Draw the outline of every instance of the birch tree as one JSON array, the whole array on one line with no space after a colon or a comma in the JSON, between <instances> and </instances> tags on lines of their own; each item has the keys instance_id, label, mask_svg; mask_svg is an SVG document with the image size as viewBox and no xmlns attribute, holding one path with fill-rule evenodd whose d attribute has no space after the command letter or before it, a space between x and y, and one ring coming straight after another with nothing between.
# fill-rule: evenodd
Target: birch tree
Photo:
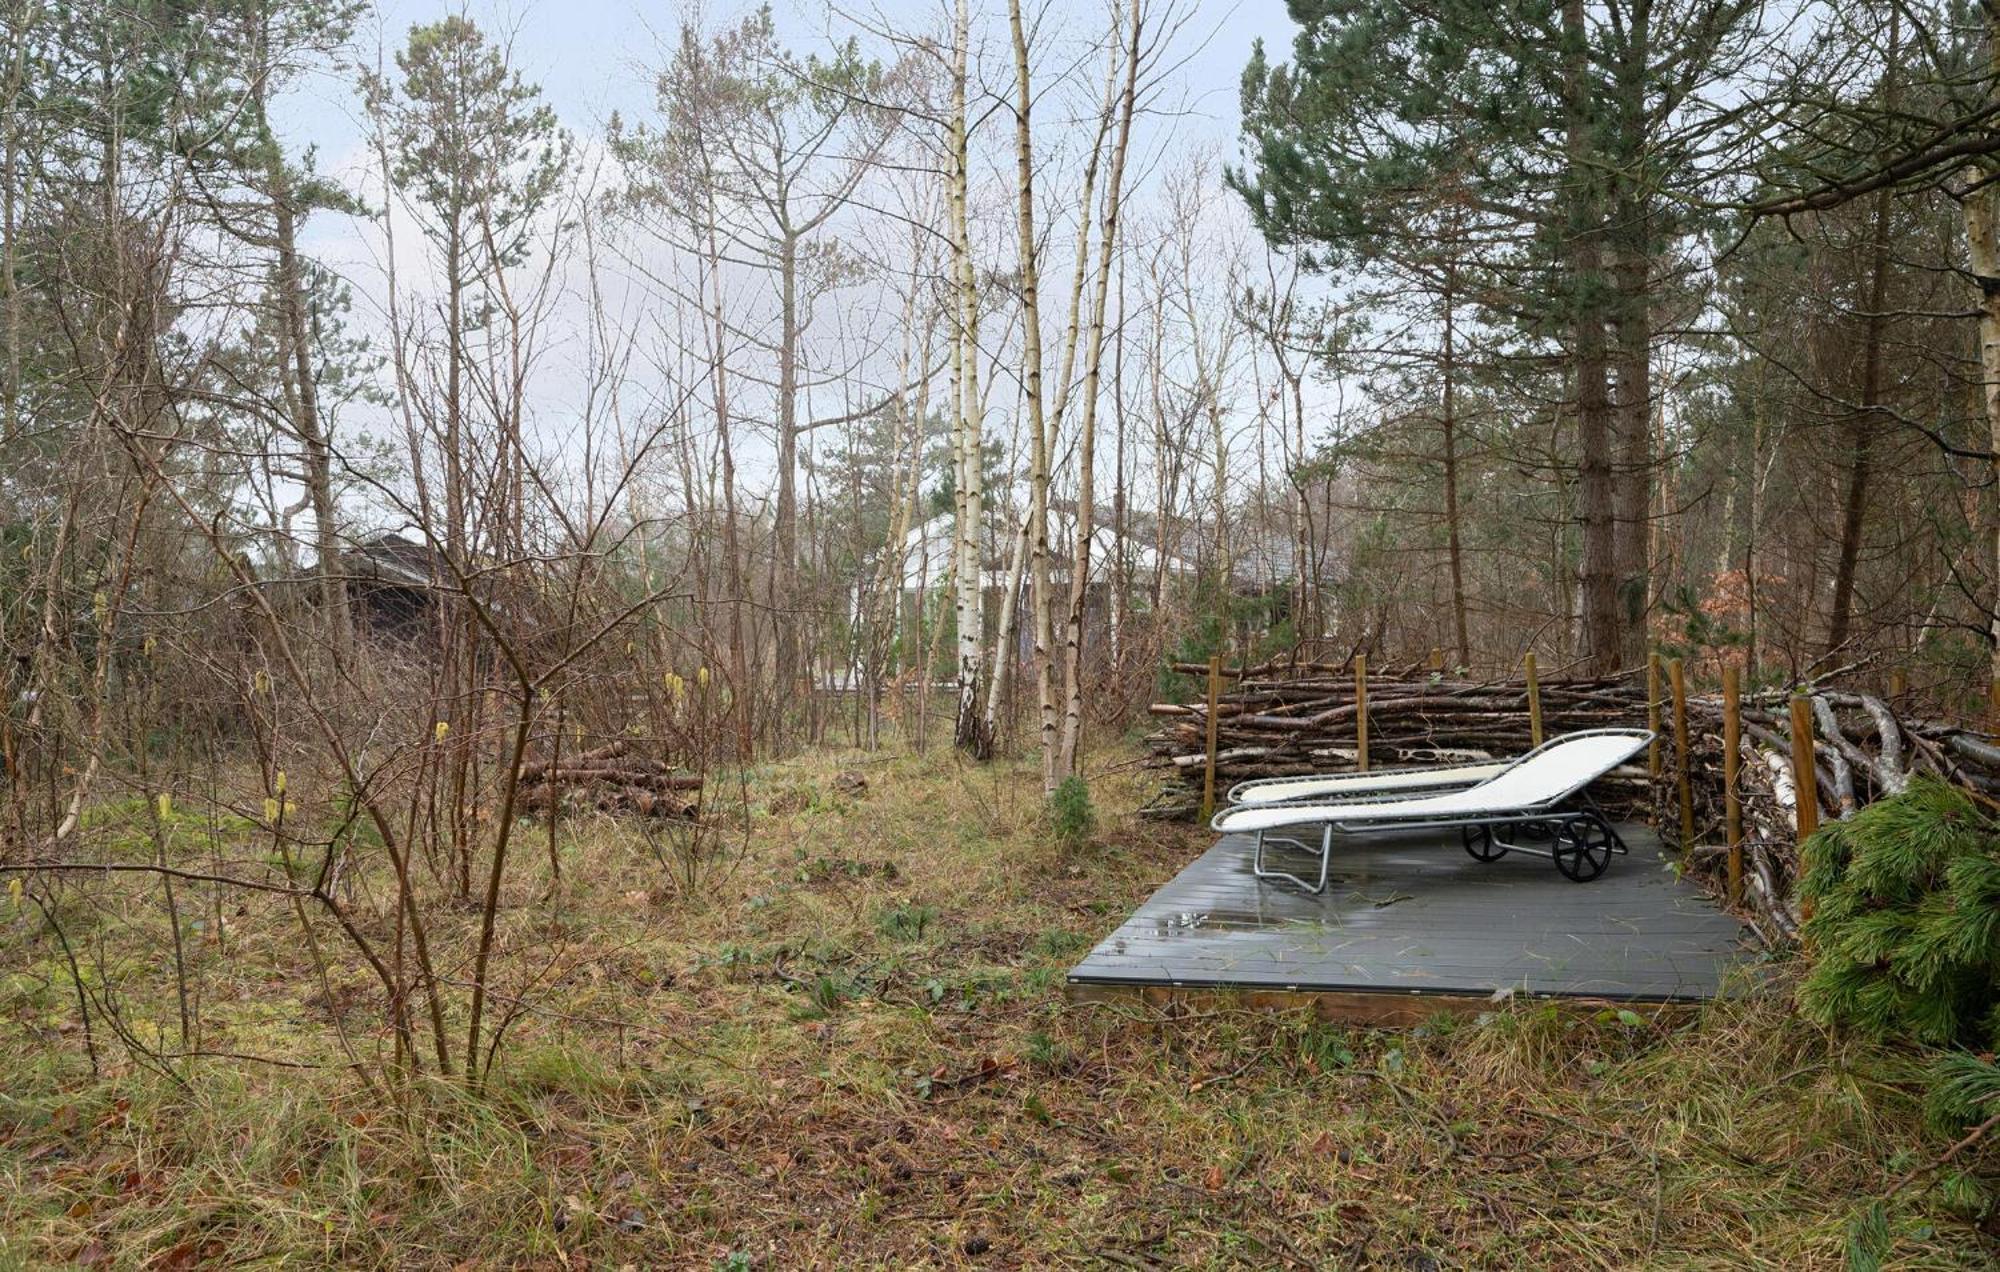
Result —
<instances>
[{"instance_id":1,"label":"birch tree","mask_svg":"<svg viewBox=\"0 0 2000 1272\"><path fill-rule=\"evenodd\" d=\"M1035 166L1029 45L1020 0L1009 0L1009 23L1014 63L1017 227L1023 330L1022 383L1030 434L1029 513L1024 533L1031 540L1031 593L1034 612L1034 661L1039 746L1044 794L1053 794L1057 781L1057 728L1053 652L1053 588L1050 575L1049 514L1050 449L1044 400L1038 250L1035 222Z\"/></svg>"},{"instance_id":2,"label":"birch tree","mask_svg":"<svg viewBox=\"0 0 2000 1272\"><path fill-rule=\"evenodd\" d=\"M1098 237L1096 270L1083 356L1083 379L1077 447L1077 506L1067 614L1064 635L1064 678L1067 694L1057 768L1059 778L1077 775L1083 723L1083 631L1089 583L1094 529L1094 471L1096 424L1110 283L1119 242L1120 218L1127 160L1137 102L1145 26L1141 0L1130 0L1123 17L1123 83L1111 147Z\"/></svg>"},{"instance_id":3,"label":"birch tree","mask_svg":"<svg viewBox=\"0 0 2000 1272\"><path fill-rule=\"evenodd\" d=\"M950 84L948 200L955 308L951 366L954 420L953 443L954 550L953 559L957 700L955 738L958 747L982 758L991 752L992 739L978 705L984 664L983 469L982 402L979 393L979 298L969 226L970 146L968 91L971 18L968 0L956 0Z\"/></svg>"}]
</instances>

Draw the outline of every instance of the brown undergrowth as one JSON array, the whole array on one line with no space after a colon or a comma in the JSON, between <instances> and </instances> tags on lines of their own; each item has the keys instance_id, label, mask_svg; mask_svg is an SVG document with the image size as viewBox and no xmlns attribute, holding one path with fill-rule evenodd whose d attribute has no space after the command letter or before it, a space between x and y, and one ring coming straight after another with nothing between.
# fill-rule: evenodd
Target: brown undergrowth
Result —
<instances>
[{"instance_id":1,"label":"brown undergrowth","mask_svg":"<svg viewBox=\"0 0 2000 1272\"><path fill-rule=\"evenodd\" d=\"M593 816L565 828L563 884L550 902L543 863L524 861L503 917L502 1001L517 1009L489 1091L477 1100L452 1081L424 1080L391 1101L339 1066L336 1020L365 1052L388 1047L369 982L356 971L322 987L280 898L243 897L215 933L191 930L205 1046L264 1059L197 1058L154 1072L102 1037L104 1075L91 1079L46 923L30 906L11 909L0 945L6 1080L0 1106L0 1262L135 1267L258 1265L784 1268L809 1266L1838 1267L1853 1215L1949 1142L1921 1129L1914 1061L1803 1025L1781 995L1726 1003L1672 1024L1519 1004L1406 1032L1361 1032L1291 1015L1223 1011L1176 1019L1064 1001L1063 971L1200 847L1192 833L1128 820L1143 793L1109 770L1092 783L1100 827L1088 845L1060 849L1047 832L1032 765L972 766L935 751L930 757L818 756L753 772L750 849L684 899L631 825ZM170 1032L177 1009L149 896L137 882L69 913L71 941L96 942L135 1036ZM1903 1266L1960 1267L1994 1260L1994 1237L1963 1190L1910 1188L1889 1212ZM475 916L433 915L441 967L463 966Z\"/></svg>"}]
</instances>

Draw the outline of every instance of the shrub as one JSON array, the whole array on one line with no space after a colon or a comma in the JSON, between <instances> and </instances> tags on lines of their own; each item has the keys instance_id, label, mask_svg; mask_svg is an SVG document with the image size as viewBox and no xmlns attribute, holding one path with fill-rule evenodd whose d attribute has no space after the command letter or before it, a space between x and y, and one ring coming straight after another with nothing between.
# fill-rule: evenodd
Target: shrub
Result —
<instances>
[{"instance_id":1,"label":"shrub","mask_svg":"<svg viewBox=\"0 0 2000 1272\"><path fill-rule=\"evenodd\" d=\"M1079 847L1087 842L1095 826L1095 816L1086 782L1079 776L1072 775L1064 779L1050 798L1051 830L1057 841L1067 847Z\"/></svg>"},{"instance_id":2,"label":"shrub","mask_svg":"<svg viewBox=\"0 0 2000 1272\"><path fill-rule=\"evenodd\" d=\"M1932 779L1916 779L1907 791L1822 828L1806 845L1801 895L1812 909L1803 934L1816 959L1798 994L1803 1012L1823 1025L1847 1027L1877 1039L1990 1049L2000 1040L2000 824L1979 810L1967 793ZM1936 1128L1946 1131L1987 1121L2000 1111L2000 1070L1989 1057L1953 1048L1933 1060L1925 1094L1926 1114ZM1865 1209L1849 1226L1847 1260L1856 1269L1880 1269L1893 1250L1893 1236L1884 1201ZM1952 1208L1977 1216L1990 1204L1985 1187L1964 1172L1951 1171L1936 1180Z\"/></svg>"},{"instance_id":3,"label":"shrub","mask_svg":"<svg viewBox=\"0 0 2000 1272\"><path fill-rule=\"evenodd\" d=\"M1872 804L1849 819L1825 825L1806 845L1802 895L1812 908L1803 933L1817 959L1799 994L1805 1013L1822 1024L1847 1026L1876 1038L1907 1038L1935 1046L1962 1044L1990 1050L2000 1039L2000 824L1980 811L1966 793L1935 780L1917 779L1904 794Z\"/></svg>"}]
</instances>

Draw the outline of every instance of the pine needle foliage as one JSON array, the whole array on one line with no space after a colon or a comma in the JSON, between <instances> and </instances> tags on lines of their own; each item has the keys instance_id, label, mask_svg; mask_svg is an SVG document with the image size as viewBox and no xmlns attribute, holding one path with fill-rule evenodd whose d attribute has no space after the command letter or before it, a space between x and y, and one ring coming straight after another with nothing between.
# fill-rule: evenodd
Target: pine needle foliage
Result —
<instances>
[{"instance_id":1,"label":"pine needle foliage","mask_svg":"<svg viewBox=\"0 0 2000 1272\"><path fill-rule=\"evenodd\" d=\"M1817 962L1800 989L1800 1004L1808 1016L1823 1024L1851 1028L1877 1039L1904 1038L1935 1046L1965 1045L1988 1051L2000 1040L2000 823L1981 811L1966 793L1939 781L1919 779L1903 794L1868 806L1847 820L1828 823L1806 844L1802 893L1811 910L1803 932Z\"/></svg>"},{"instance_id":2,"label":"pine needle foliage","mask_svg":"<svg viewBox=\"0 0 2000 1272\"><path fill-rule=\"evenodd\" d=\"M1982 1123L2000 1109L2000 1070L1989 1054L2000 1037L2000 823L1981 811L1965 792L1935 780L1918 779L1903 794L1869 805L1847 820L1828 823L1806 843L1801 892L1811 910L1803 932L1816 960L1798 995L1804 1014L1824 1025L1848 1028L1879 1040L1906 1041L1946 1048L1932 1063L1924 1095L1925 1119L1945 1134ZM1896 1244L1885 1199L1867 1206L1849 1225L1846 1262L1856 1272L1884 1268ZM1953 1210L1975 1217L1988 1212L1991 1194L1979 1178L1956 1169L1937 1178L1939 1194Z\"/></svg>"},{"instance_id":3,"label":"pine needle foliage","mask_svg":"<svg viewBox=\"0 0 2000 1272\"><path fill-rule=\"evenodd\" d=\"M1067 848L1078 848L1086 844L1095 828L1096 818L1087 785L1081 777L1073 775L1064 779L1051 796L1049 805L1051 828L1058 843Z\"/></svg>"},{"instance_id":4,"label":"pine needle foliage","mask_svg":"<svg viewBox=\"0 0 2000 1272\"><path fill-rule=\"evenodd\" d=\"M1948 1132L1964 1126L1981 1122L2000 1112L2000 1065L1988 1057L1962 1052L1955 1052L1941 1058L1935 1067L1925 1106L1926 1115L1937 1129Z\"/></svg>"}]
</instances>

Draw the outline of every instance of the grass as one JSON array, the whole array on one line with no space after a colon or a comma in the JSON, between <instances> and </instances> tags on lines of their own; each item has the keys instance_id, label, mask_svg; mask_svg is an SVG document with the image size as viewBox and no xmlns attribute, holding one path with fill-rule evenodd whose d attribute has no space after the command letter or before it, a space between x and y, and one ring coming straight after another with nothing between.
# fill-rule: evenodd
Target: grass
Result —
<instances>
[{"instance_id":1,"label":"grass","mask_svg":"<svg viewBox=\"0 0 2000 1272\"><path fill-rule=\"evenodd\" d=\"M752 775L760 811L750 850L693 899L678 899L641 836L614 821L579 821L563 844L565 886L551 909L538 852L524 852L501 920L503 987L536 1007L513 1026L486 1099L426 1081L392 1104L344 1070L197 1059L174 1081L105 1050L105 1076L89 1077L57 951L33 907L13 907L1 938L0 1265L666 1266L712 1268L807 1266L1840 1266L1854 1216L1949 1143L1920 1125L1916 1058L1829 1035L1795 1018L1783 996L1725 1003L1675 1023L1522 1004L1398 1033L1336 1028L1300 1014L1218 1011L1180 1019L1064 1000L1063 971L1198 848L1194 834L1124 819L1141 793L1115 772L1092 779L1099 830L1076 848L1054 845L1031 766L930 758L811 757ZM232 899L219 946L196 898L182 897L200 1002L207 1046L311 1063L337 1062L336 1018L365 1049L387 1046L371 984L356 971L320 987L281 898ZM66 907L72 933L116 967L127 1020L159 1034L177 1028L157 896L127 876ZM1887 1210L1899 1267L1961 1267L1994 1262L1990 1151L1963 1177L1901 1191ZM431 916L443 959L463 958L476 917L441 908ZM866 794L835 793L840 770L864 772Z\"/></svg>"}]
</instances>

